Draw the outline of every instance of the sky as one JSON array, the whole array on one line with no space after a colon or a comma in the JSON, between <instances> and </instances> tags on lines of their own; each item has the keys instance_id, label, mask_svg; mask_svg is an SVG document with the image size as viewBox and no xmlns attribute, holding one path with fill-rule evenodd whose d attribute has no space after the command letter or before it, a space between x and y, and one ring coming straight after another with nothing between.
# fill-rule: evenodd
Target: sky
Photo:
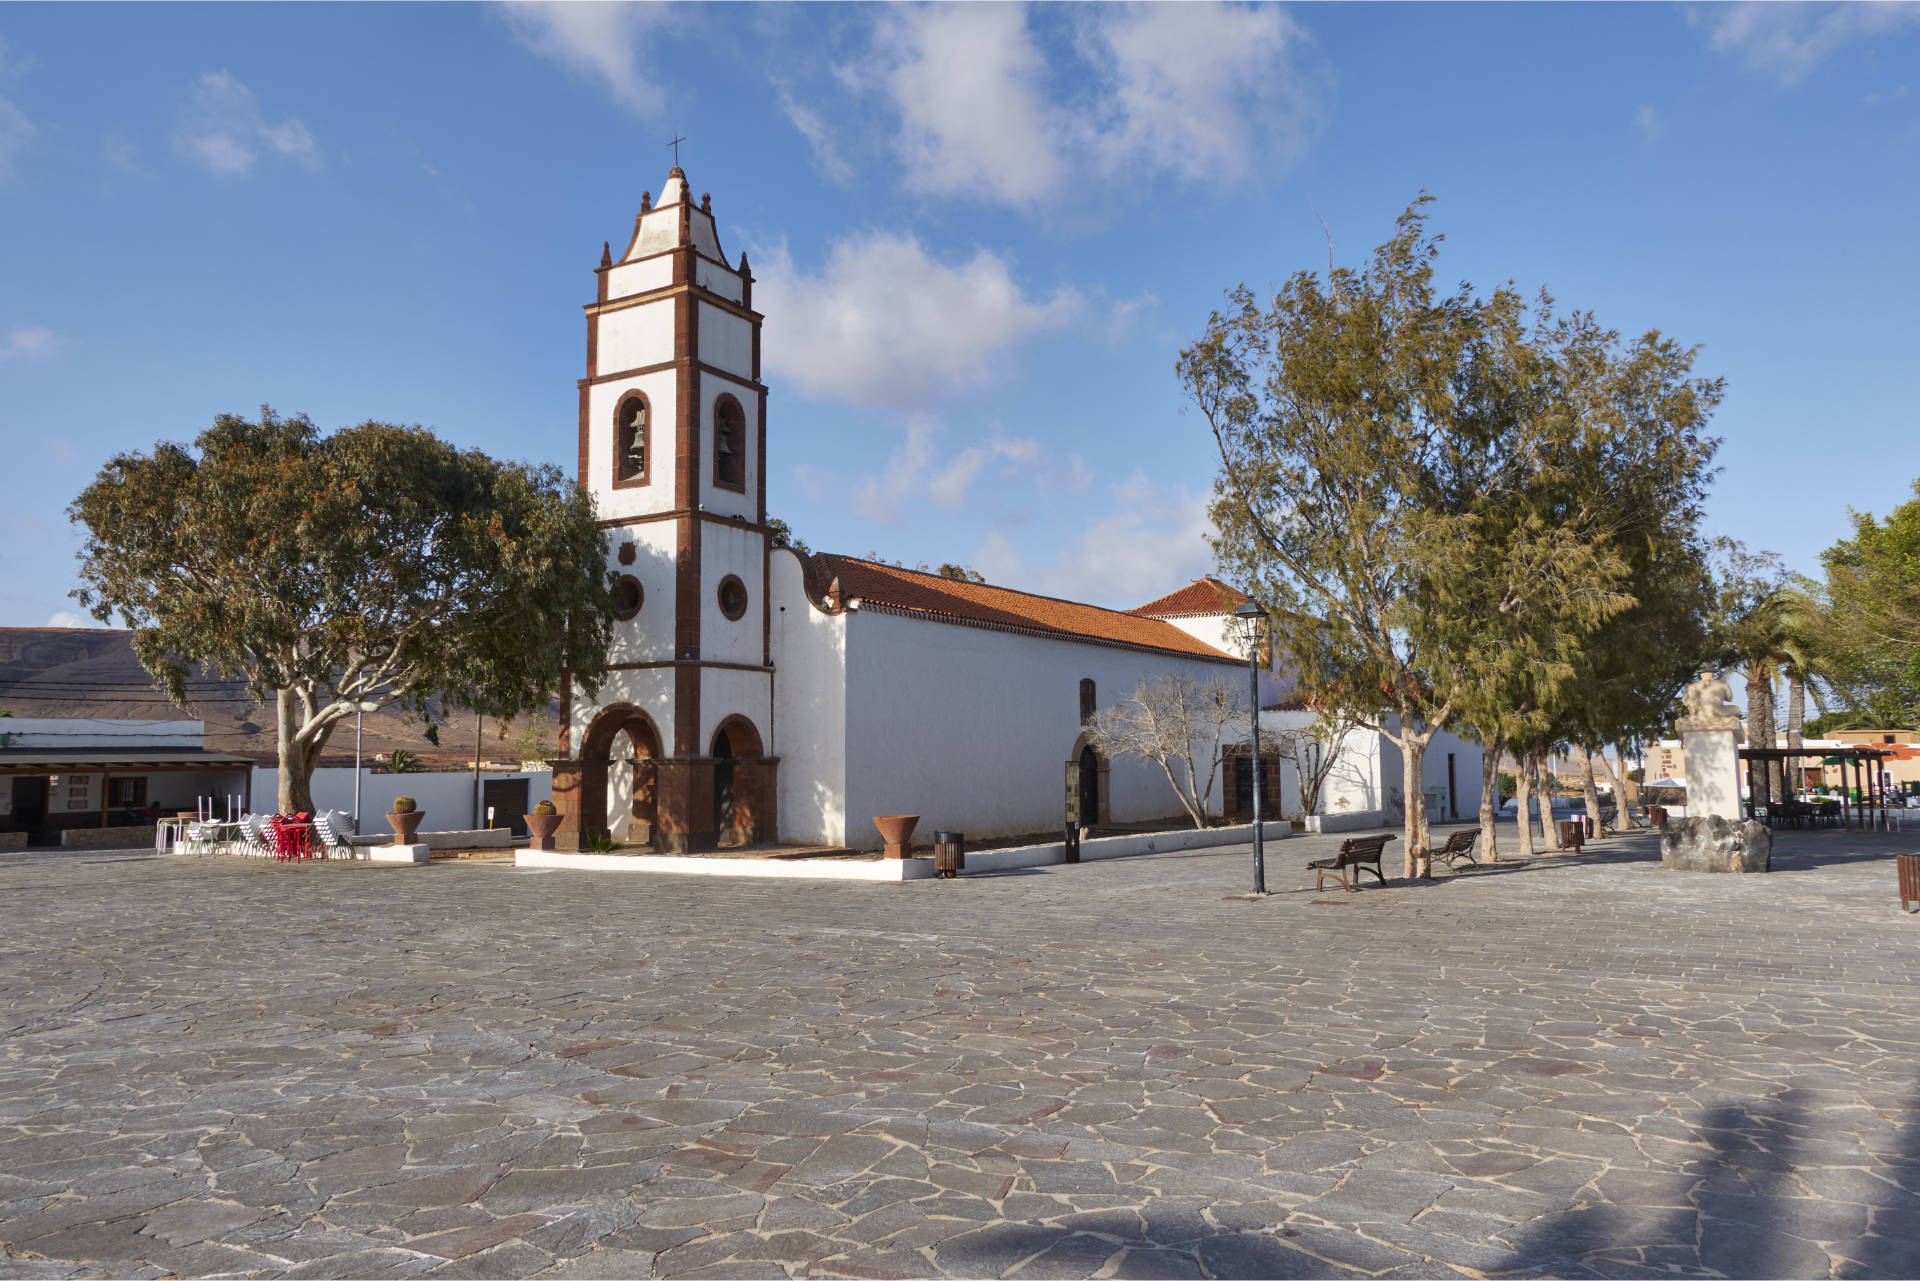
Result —
<instances>
[{"instance_id":1,"label":"sky","mask_svg":"<svg viewBox=\"0 0 1920 1281\"><path fill-rule=\"evenodd\" d=\"M219 412L305 412L327 430L371 419L421 424L466 447L572 469L592 270L679 154L695 192L710 192L726 252L751 254L769 394L769 508L816 550L975 567L995 583L1124 608L1211 570L1206 505L1218 459L1173 370L1229 287L1362 260L1422 190L1445 241L1440 280L1541 289L1630 336L1655 328L1699 349L1698 371L1728 380L1710 528L1809 572L1855 510L1883 512L1912 496L1920 275L1920 6L1395 5L1059 7L7 4L0 16L0 626L80 625L67 506L113 454L196 437Z\"/></svg>"}]
</instances>

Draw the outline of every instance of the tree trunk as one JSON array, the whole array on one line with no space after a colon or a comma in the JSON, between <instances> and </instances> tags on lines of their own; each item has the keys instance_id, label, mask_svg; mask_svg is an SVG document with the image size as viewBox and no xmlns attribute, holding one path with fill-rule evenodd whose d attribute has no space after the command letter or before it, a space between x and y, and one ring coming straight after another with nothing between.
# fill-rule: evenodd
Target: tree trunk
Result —
<instances>
[{"instance_id":1,"label":"tree trunk","mask_svg":"<svg viewBox=\"0 0 1920 1281\"><path fill-rule=\"evenodd\" d=\"M1596 840L1602 839L1604 833L1600 818L1600 804L1597 790L1594 760L1591 750L1583 746L1580 750L1582 754L1582 765L1581 778L1586 817L1592 820L1593 835Z\"/></svg>"},{"instance_id":2,"label":"tree trunk","mask_svg":"<svg viewBox=\"0 0 1920 1281\"><path fill-rule=\"evenodd\" d=\"M1405 829L1405 875L1409 880L1429 874L1430 864L1427 854L1427 833L1423 795L1421 790L1426 744L1424 731L1417 734L1408 727L1412 718L1404 710L1399 717L1403 766L1403 794L1406 800Z\"/></svg>"},{"instance_id":3,"label":"tree trunk","mask_svg":"<svg viewBox=\"0 0 1920 1281\"><path fill-rule=\"evenodd\" d=\"M298 703L293 689L276 691L278 761L277 782L277 812L284 815L314 812L311 790L311 776L318 758L320 744L304 742L299 739Z\"/></svg>"},{"instance_id":4,"label":"tree trunk","mask_svg":"<svg viewBox=\"0 0 1920 1281\"><path fill-rule=\"evenodd\" d=\"M1547 849L1558 852L1565 848L1555 819L1554 806L1556 772L1552 765L1553 757L1551 751L1544 751L1534 757L1533 764L1536 774L1536 783L1540 797L1540 817L1542 828L1543 844Z\"/></svg>"},{"instance_id":5,"label":"tree trunk","mask_svg":"<svg viewBox=\"0 0 1920 1281\"><path fill-rule=\"evenodd\" d=\"M1522 859L1531 859L1535 854L1530 808L1533 796L1533 781L1531 771L1531 758L1515 754L1515 764L1518 840L1519 851Z\"/></svg>"},{"instance_id":6,"label":"tree trunk","mask_svg":"<svg viewBox=\"0 0 1920 1281\"><path fill-rule=\"evenodd\" d=\"M1494 738L1483 753L1483 781L1479 813L1482 854L1490 861L1499 861L1496 823L1498 802L1499 776L1498 761L1505 747L1504 739Z\"/></svg>"},{"instance_id":7,"label":"tree trunk","mask_svg":"<svg viewBox=\"0 0 1920 1281\"><path fill-rule=\"evenodd\" d=\"M1789 673L1787 721L1787 746L1793 750L1802 747L1805 718L1806 690L1804 678L1796 666ZM1797 760L1790 762L1799 777L1795 779L1789 789L1790 794L1797 794L1800 789L1800 779L1804 779L1803 761Z\"/></svg>"},{"instance_id":8,"label":"tree trunk","mask_svg":"<svg viewBox=\"0 0 1920 1281\"><path fill-rule=\"evenodd\" d=\"M1629 778L1630 768L1628 763L1627 744L1623 739L1615 745L1619 769L1616 784L1617 791L1620 798L1622 831L1626 830L1626 816L1629 810L1639 805L1639 784Z\"/></svg>"},{"instance_id":9,"label":"tree trunk","mask_svg":"<svg viewBox=\"0 0 1920 1281\"><path fill-rule=\"evenodd\" d=\"M1775 746L1775 729L1776 715L1771 664L1749 664L1746 676L1748 711L1747 737L1749 746L1757 748L1771 748ZM1763 761L1763 769L1754 772L1765 793L1765 797L1754 797L1755 802L1773 804L1776 792L1777 764Z\"/></svg>"}]
</instances>

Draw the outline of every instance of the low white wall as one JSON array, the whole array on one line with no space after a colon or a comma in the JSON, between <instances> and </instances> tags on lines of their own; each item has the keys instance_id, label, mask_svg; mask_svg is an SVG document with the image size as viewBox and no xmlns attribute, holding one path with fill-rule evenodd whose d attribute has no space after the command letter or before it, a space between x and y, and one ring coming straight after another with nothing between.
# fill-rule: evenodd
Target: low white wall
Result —
<instances>
[{"instance_id":1,"label":"low white wall","mask_svg":"<svg viewBox=\"0 0 1920 1281\"><path fill-rule=\"evenodd\" d=\"M439 831L467 829L473 826L473 777L471 771L437 771L401 774L376 773L362 768L360 829L363 833L387 830L384 816L396 795L414 796L417 809L426 813L422 828ZM353 811L354 773L353 767L325 767L315 770L311 785L315 804L321 809ZM481 782L527 778L529 806L552 798L552 775L547 772L481 772ZM255 766L251 785L255 812L272 812L276 804L278 769ZM508 826L510 816L496 815L496 829ZM479 823L485 825L484 805Z\"/></svg>"},{"instance_id":2,"label":"low white wall","mask_svg":"<svg viewBox=\"0 0 1920 1281\"><path fill-rule=\"evenodd\" d=\"M1252 824L1229 827L1179 830L1086 839L1081 842L1080 855L1083 862L1161 852L1168 852L1246 843L1252 840ZM988 872L1064 863L1066 847L1062 841L1047 844L965 853L965 873ZM1291 825L1285 821L1263 822L1263 838L1269 842L1292 836Z\"/></svg>"},{"instance_id":3,"label":"low white wall","mask_svg":"<svg viewBox=\"0 0 1920 1281\"><path fill-rule=\"evenodd\" d=\"M656 855L609 855L523 849L515 851L516 868L550 868L606 872L643 872L698 876L891 881L922 879L932 876L932 860L920 858L865 860L839 859L794 860Z\"/></svg>"},{"instance_id":4,"label":"low white wall","mask_svg":"<svg viewBox=\"0 0 1920 1281\"><path fill-rule=\"evenodd\" d=\"M1322 833L1334 833L1383 827L1398 824L1401 820L1396 819L1391 825L1384 811L1375 810L1358 812L1311 815L1306 818L1306 828L1309 832Z\"/></svg>"}]
</instances>

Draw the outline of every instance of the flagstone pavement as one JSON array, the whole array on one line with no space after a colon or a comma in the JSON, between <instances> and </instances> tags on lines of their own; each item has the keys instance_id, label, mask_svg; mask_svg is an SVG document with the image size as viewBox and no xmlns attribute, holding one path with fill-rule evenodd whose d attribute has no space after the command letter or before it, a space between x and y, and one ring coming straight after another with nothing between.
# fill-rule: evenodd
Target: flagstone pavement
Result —
<instances>
[{"instance_id":1,"label":"flagstone pavement","mask_svg":"<svg viewBox=\"0 0 1920 1281\"><path fill-rule=\"evenodd\" d=\"M1920 1271L1920 917L1899 915L1891 852L1920 848L1920 835L1783 834L1771 876L1668 875L1647 836L1428 884L1315 895L1301 865L1339 838L1300 838L1269 847L1273 899L1239 902L1250 864L1244 847L903 886L519 871L502 864L302 866L122 853L0 855L0 1276L689 1277L1912 1276Z\"/></svg>"}]
</instances>

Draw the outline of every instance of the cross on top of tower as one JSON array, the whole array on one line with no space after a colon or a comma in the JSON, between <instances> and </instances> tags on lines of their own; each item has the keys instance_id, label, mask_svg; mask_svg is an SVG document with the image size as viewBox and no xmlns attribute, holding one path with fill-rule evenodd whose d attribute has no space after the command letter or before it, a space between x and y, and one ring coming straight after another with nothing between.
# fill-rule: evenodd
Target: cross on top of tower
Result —
<instances>
[{"instance_id":1,"label":"cross on top of tower","mask_svg":"<svg viewBox=\"0 0 1920 1281\"><path fill-rule=\"evenodd\" d=\"M684 136L676 136L668 145L673 148L674 156L674 167L679 168L678 146L687 140Z\"/></svg>"}]
</instances>

